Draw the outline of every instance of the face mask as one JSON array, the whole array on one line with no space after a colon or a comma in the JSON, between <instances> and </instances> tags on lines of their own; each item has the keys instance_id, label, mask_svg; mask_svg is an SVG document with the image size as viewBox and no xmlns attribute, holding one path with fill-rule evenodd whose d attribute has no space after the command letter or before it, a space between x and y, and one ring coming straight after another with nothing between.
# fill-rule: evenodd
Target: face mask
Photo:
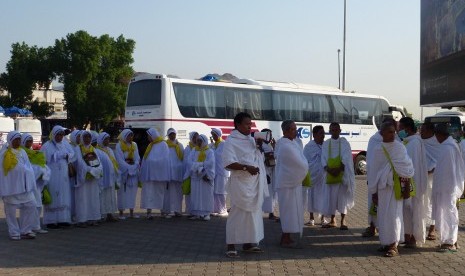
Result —
<instances>
[{"instance_id":1,"label":"face mask","mask_svg":"<svg viewBox=\"0 0 465 276\"><path fill-rule=\"evenodd\" d=\"M398 135L400 139L403 139L407 137L408 135L405 130L402 130L398 132Z\"/></svg>"}]
</instances>

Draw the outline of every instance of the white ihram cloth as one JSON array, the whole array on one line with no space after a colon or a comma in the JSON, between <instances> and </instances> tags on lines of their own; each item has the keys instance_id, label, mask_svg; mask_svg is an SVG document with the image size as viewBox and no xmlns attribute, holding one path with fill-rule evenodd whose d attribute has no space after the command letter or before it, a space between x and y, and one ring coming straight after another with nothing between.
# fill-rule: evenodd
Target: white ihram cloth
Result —
<instances>
[{"instance_id":1,"label":"white ihram cloth","mask_svg":"<svg viewBox=\"0 0 465 276\"><path fill-rule=\"evenodd\" d=\"M170 176L170 171L169 162L166 162L169 154L169 148L165 141L162 141L153 145L150 152L147 157L142 159L140 179L143 184L141 195L141 209L156 209L160 210L163 209L163 205L166 189Z\"/></svg>"},{"instance_id":2,"label":"white ihram cloth","mask_svg":"<svg viewBox=\"0 0 465 276\"><path fill-rule=\"evenodd\" d=\"M101 162L103 171L103 176L100 180L100 210L102 215L107 214L113 213L117 211L116 194L115 186L120 186L121 182L119 170L115 170L112 162L109 156L110 155L115 159L113 151L110 147L105 147L101 144L100 146L104 147L107 152L97 149L95 151L99 158Z\"/></svg>"},{"instance_id":3,"label":"white ihram cloth","mask_svg":"<svg viewBox=\"0 0 465 276\"><path fill-rule=\"evenodd\" d=\"M266 175L270 178L271 182L272 183L267 183L268 192L269 196L265 197L264 200L262 207L263 212L268 213L272 213L274 212L274 208L277 202L276 186L275 175L275 167L270 167L265 165ZM274 151L273 147L269 144L263 143L262 146L264 153L274 152Z\"/></svg>"},{"instance_id":4,"label":"white ihram cloth","mask_svg":"<svg viewBox=\"0 0 465 276\"><path fill-rule=\"evenodd\" d=\"M2 149L0 156L0 195L4 203L5 219L7 223L10 237L16 237L22 234L30 233L33 229L36 223L38 214L36 207L36 200L34 194L35 185L36 187L34 172L27 155L23 149L11 149L16 156L17 164L5 177L3 166L3 162L6 151L6 147ZM16 210L20 210L19 224L16 216Z\"/></svg>"},{"instance_id":5,"label":"white ihram cloth","mask_svg":"<svg viewBox=\"0 0 465 276\"><path fill-rule=\"evenodd\" d=\"M366 157L367 179L369 179L368 175L373 173L375 174L378 172L371 170L368 169L373 159L373 148L378 145L382 144L383 139L380 133L381 132L376 132L375 134L371 136L368 143ZM377 223L377 217L375 216L370 215L368 211L368 224L369 224L373 223L376 227ZM372 195L369 191L367 194L368 198L367 200L368 204L368 209L369 211L373 203L372 199Z\"/></svg>"},{"instance_id":6,"label":"white ihram cloth","mask_svg":"<svg viewBox=\"0 0 465 276\"><path fill-rule=\"evenodd\" d=\"M43 224L67 223L71 223L71 188L70 179L68 173L68 162L72 162L76 155L74 150L64 142L56 143L54 134L51 140L46 142L41 148L41 151L45 153L47 166L50 168L51 172L50 178L48 186L52 199L52 203L44 207Z\"/></svg>"},{"instance_id":7,"label":"white ihram cloth","mask_svg":"<svg viewBox=\"0 0 465 276\"><path fill-rule=\"evenodd\" d=\"M383 150L383 146L389 154L394 167L399 176L409 178L414 175L414 170L412 162L407 153L405 146L401 142L396 141L388 143L383 143L376 145L372 148L372 156L371 163L368 169L372 170L369 175L368 184L369 193L373 194L378 193L377 224L379 232L379 237L381 245L389 245L403 241L402 225L403 221L403 200L396 200L393 185L393 172L390 163Z\"/></svg>"},{"instance_id":8,"label":"white ihram cloth","mask_svg":"<svg viewBox=\"0 0 465 276\"><path fill-rule=\"evenodd\" d=\"M422 139L425 147L426 153L427 162L428 178L428 184L425 198L426 202L425 203L428 208L426 212L426 223L429 225L434 225L435 223L432 217L432 194L433 180L434 170L436 166L436 161L439 154L440 148L440 144L434 135L431 137L426 139Z\"/></svg>"},{"instance_id":9,"label":"white ihram cloth","mask_svg":"<svg viewBox=\"0 0 465 276\"><path fill-rule=\"evenodd\" d=\"M416 194L414 197L404 200L403 205L404 234L413 234L417 243L425 243L426 233L425 229L426 225L426 215L428 207L426 199L426 194L428 182L427 177L428 174L427 169L426 151L421 138L419 134L415 134L404 138L403 143L405 145L407 152L413 163L415 173L413 179L415 184Z\"/></svg>"},{"instance_id":10,"label":"white ihram cloth","mask_svg":"<svg viewBox=\"0 0 465 276\"><path fill-rule=\"evenodd\" d=\"M328 194L327 190L328 188L325 182L324 173L324 169L321 162L322 149L322 145L317 144L313 139L304 147L303 153L306 158L308 162L308 168L310 173L312 186L308 190L308 211L310 212L323 214L327 208L326 206L328 202Z\"/></svg>"},{"instance_id":11,"label":"white ihram cloth","mask_svg":"<svg viewBox=\"0 0 465 276\"><path fill-rule=\"evenodd\" d=\"M100 164L96 167L92 167L88 165L83 158L83 154L80 147L78 147L77 162L77 183L75 187L75 200L76 204L75 208L76 214L76 222L81 223L89 221L99 220L101 218L100 207L100 184L103 173L102 165L97 153L95 153ZM91 145L83 145L83 147L89 148ZM85 176L89 174L92 176L89 179Z\"/></svg>"},{"instance_id":12,"label":"white ihram cloth","mask_svg":"<svg viewBox=\"0 0 465 276\"><path fill-rule=\"evenodd\" d=\"M212 149L206 149L206 159L202 162L197 162L200 151L195 150L190 154L191 162L190 174L191 180L191 188L190 201L191 212L193 215L202 216L208 215L213 212L213 197L215 173L215 155ZM210 180L208 181L202 180L205 175Z\"/></svg>"},{"instance_id":13,"label":"white ihram cloth","mask_svg":"<svg viewBox=\"0 0 465 276\"><path fill-rule=\"evenodd\" d=\"M345 138L341 137L335 140L331 138L325 141L324 142L322 148L322 155L321 162L323 167L327 166L328 159L337 157L340 153L342 162L345 167L341 184L327 184L328 197L329 198L325 215L335 215L337 211L342 214L347 214L348 210L354 206L355 178L351 148L349 143ZM326 178L327 172L324 170L323 175L326 184ZM330 140L331 142L331 156L329 156L329 150ZM340 146L340 152L339 149L339 144Z\"/></svg>"},{"instance_id":14,"label":"white ihram cloth","mask_svg":"<svg viewBox=\"0 0 465 276\"><path fill-rule=\"evenodd\" d=\"M183 166L184 174L184 178L185 180L187 176L188 178L188 167L189 169L191 165L190 163L190 159L189 157L192 151L194 151L194 147L195 148L193 143L192 141L185 147L184 151ZM190 213L190 195L184 195L185 201L185 211L186 213Z\"/></svg>"},{"instance_id":15,"label":"white ihram cloth","mask_svg":"<svg viewBox=\"0 0 465 276\"><path fill-rule=\"evenodd\" d=\"M440 146L440 152L437 158L437 162L433 177L432 203L433 207L432 215L435 221L436 228L439 233L441 244L454 244L457 240L459 220L456 203L458 198L462 195L464 187L464 175L465 167L459 146L452 137L448 137Z\"/></svg>"},{"instance_id":16,"label":"white ihram cloth","mask_svg":"<svg viewBox=\"0 0 465 276\"><path fill-rule=\"evenodd\" d=\"M308 163L303 153L302 147L295 141L284 137L278 141L279 146L277 148L276 154L278 161L276 167L275 177L276 177L278 200L281 225L283 233L302 233L304 222L304 210L302 192L302 183L308 172Z\"/></svg>"},{"instance_id":17,"label":"white ihram cloth","mask_svg":"<svg viewBox=\"0 0 465 276\"><path fill-rule=\"evenodd\" d=\"M223 163L222 159L222 155L224 147L224 140L215 148L215 143L212 143L211 147L214 152L215 158L215 168L214 191L214 203L213 212L216 213L222 214L227 212L226 204L227 184L229 180L230 172L225 169Z\"/></svg>"},{"instance_id":18,"label":"white ihram cloth","mask_svg":"<svg viewBox=\"0 0 465 276\"><path fill-rule=\"evenodd\" d=\"M254 139L249 135L243 135L237 130L233 130L226 140L222 158L225 167L235 163L258 167L261 173L252 176L249 172L240 170L232 170L228 190L228 194L230 199L231 209L227 220L226 229L226 244L233 244L257 243L264 238L263 220L261 207L262 207L264 197L268 196L268 190L266 186L266 179L264 162L262 153L256 147Z\"/></svg>"}]
</instances>

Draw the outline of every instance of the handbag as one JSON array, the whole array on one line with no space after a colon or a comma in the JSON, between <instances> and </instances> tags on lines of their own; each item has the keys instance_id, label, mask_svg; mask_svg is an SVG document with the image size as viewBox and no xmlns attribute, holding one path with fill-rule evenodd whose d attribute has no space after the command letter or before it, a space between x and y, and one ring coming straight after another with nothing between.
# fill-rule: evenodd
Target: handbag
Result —
<instances>
[{"instance_id":1,"label":"handbag","mask_svg":"<svg viewBox=\"0 0 465 276\"><path fill-rule=\"evenodd\" d=\"M44 186L43 190L42 191L42 204L47 205L52 203L52 198L50 192L48 188L48 186Z\"/></svg>"},{"instance_id":2,"label":"handbag","mask_svg":"<svg viewBox=\"0 0 465 276\"><path fill-rule=\"evenodd\" d=\"M393 164L389 154L383 145L383 149L384 153L390 164L391 168L393 172L393 186L395 197L396 200L409 199L407 198L412 197L416 195L416 191L415 184L413 180L413 178L404 178L399 176L396 171ZM406 197L405 193L405 190L408 185L409 192Z\"/></svg>"},{"instance_id":3,"label":"handbag","mask_svg":"<svg viewBox=\"0 0 465 276\"><path fill-rule=\"evenodd\" d=\"M265 165L268 167L272 167L276 166L276 161L274 155L274 153L272 152L268 152L264 154L265 158Z\"/></svg>"},{"instance_id":4,"label":"handbag","mask_svg":"<svg viewBox=\"0 0 465 276\"><path fill-rule=\"evenodd\" d=\"M342 164L341 153L341 143L339 140L339 154L337 157L333 158L328 158L327 167L330 168L340 168ZM329 173L326 174L326 183L329 184L341 184L343 179L343 176L344 172L342 171L336 176L335 176ZM331 156L331 141L330 139L329 146L329 152L328 156Z\"/></svg>"},{"instance_id":5,"label":"handbag","mask_svg":"<svg viewBox=\"0 0 465 276\"><path fill-rule=\"evenodd\" d=\"M68 176L71 177L75 177L77 174L76 169L75 169L73 164L72 163L68 163Z\"/></svg>"},{"instance_id":6,"label":"handbag","mask_svg":"<svg viewBox=\"0 0 465 276\"><path fill-rule=\"evenodd\" d=\"M302 186L307 187L311 187L312 185L311 179L310 172L307 172L307 173L303 181L302 182Z\"/></svg>"},{"instance_id":7,"label":"handbag","mask_svg":"<svg viewBox=\"0 0 465 276\"><path fill-rule=\"evenodd\" d=\"M184 195L190 195L191 191L191 179L190 177L186 179L185 179L182 184L182 191Z\"/></svg>"}]
</instances>

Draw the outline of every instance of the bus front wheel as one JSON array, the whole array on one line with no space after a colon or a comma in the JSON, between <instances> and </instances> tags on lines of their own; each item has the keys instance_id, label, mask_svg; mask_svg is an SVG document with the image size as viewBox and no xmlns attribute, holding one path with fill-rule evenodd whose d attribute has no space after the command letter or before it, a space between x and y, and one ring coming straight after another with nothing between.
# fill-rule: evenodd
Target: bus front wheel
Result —
<instances>
[{"instance_id":1,"label":"bus front wheel","mask_svg":"<svg viewBox=\"0 0 465 276\"><path fill-rule=\"evenodd\" d=\"M355 169L355 173L358 175L366 175L367 171L366 166L366 156L362 154L359 154L355 159L354 165Z\"/></svg>"}]
</instances>

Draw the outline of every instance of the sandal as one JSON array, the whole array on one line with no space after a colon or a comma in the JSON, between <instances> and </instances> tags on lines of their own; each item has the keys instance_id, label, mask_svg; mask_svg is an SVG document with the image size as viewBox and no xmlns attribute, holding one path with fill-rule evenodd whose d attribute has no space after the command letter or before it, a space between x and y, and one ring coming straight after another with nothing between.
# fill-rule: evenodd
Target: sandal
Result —
<instances>
[{"instance_id":1,"label":"sandal","mask_svg":"<svg viewBox=\"0 0 465 276\"><path fill-rule=\"evenodd\" d=\"M443 244L439 247L438 252L445 253L453 253L457 252L457 249L455 245L447 244Z\"/></svg>"},{"instance_id":2,"label":"sandal","mask_svg":"<svg viewBox=\"0 0 465 276\"><path fill-rule=\"evenodd\" d=\"M244 248L242 250L243 252L254 253L263 253L264 251L260 248L256 246L250 246L252 247Z\"/></svg>"},{"instance_id":3,"label":"sandal","mask_svg":"<svg viewBox=\"0 0 465 276\"><path fill-rule=\"evenodd\" d=\"M397 247L390 247L384 255L386 257L394 257L399 255L399 253Z\"/></svg>"},{"instance_id":4,"label":"sandal","mask_svg":"<svg viewBox=\"0 0 465 276\"><path fill-rule=\"evenodd\" d=\"M237 251L235 250L230 250L225 253L227 257L232 258L238 258L239 256Z\"/></svg>"},{"instance_id":5,"label":"sandal","mask_svg":"<svg viewBox=\"0 0 465 276\"><path fill-rule=\"evenodd\" d=\"M366 231L362 233L362 237L373 237L375 236L377 232L376 228L372 227L368 227L364 230Z\"/></svg>"},{"instance_id":6,"label":"sandal","mask_svg":"<svg viewBox=\"0 0 465 276\"><path fill-rule=\"evenodd\" d=\"M436 240L436 234L434 232L430 232L426 238L426 240L432 240L430 241Z\"/></svg>"},{"instance_id":7,"label":"sandal","mask_svg":"<svg viewBox=\"0 0 465 276\"><path fill-rule=\"evenodd\" d=\"M334 224L329 223L327 224L322 225L322 228L336 228L337 226L338 225Z\"/></svg>"}]
</instances>

